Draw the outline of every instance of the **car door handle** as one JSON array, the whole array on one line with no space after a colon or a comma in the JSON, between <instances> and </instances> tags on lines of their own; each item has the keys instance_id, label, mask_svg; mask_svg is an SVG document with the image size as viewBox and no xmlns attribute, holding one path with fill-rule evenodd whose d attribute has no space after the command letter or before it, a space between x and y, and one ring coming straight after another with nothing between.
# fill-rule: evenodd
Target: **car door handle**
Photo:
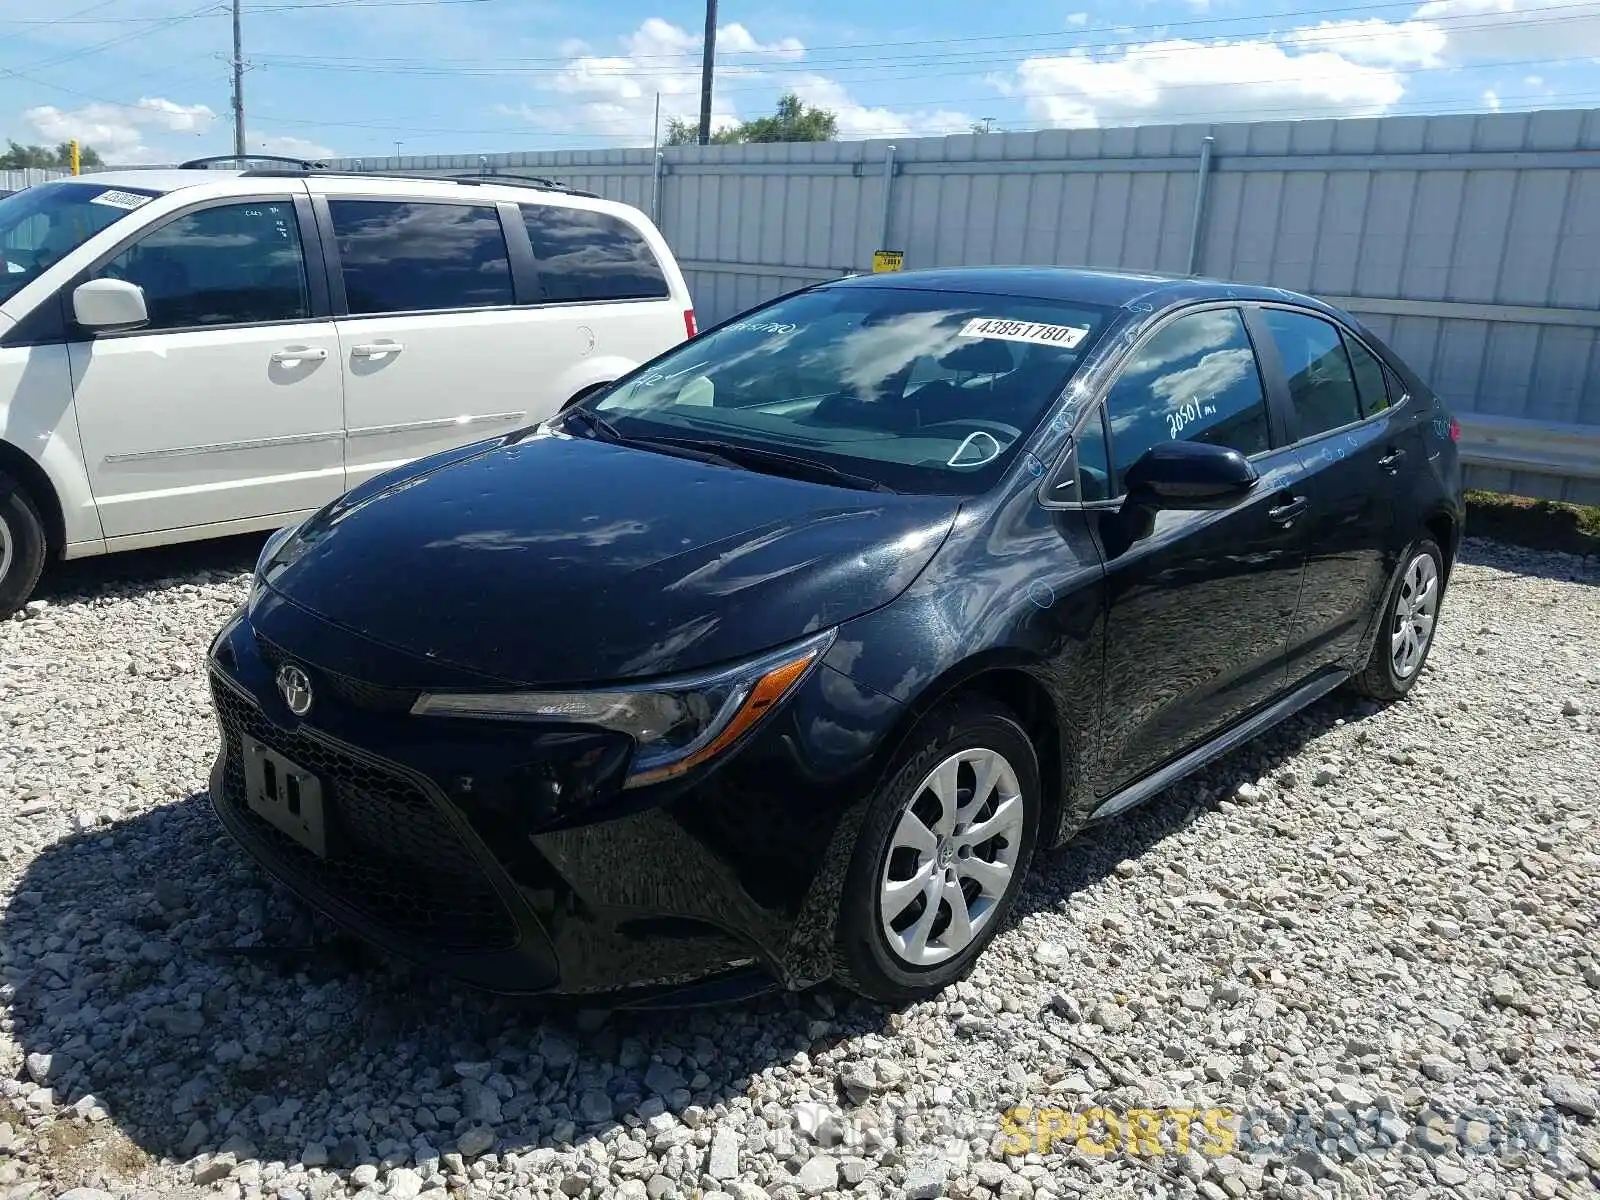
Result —
<instances>
[{"instance_id":1,"label":"car door handle","mask_svg":"<svg viewBox=\"0 0 1600 1200\"><path fill-rule=\"evenodd\" d=\"M351 352L354 357L372 357L391 354L399 354L404 348L404 344L396 341L387 341L374 343L358 344L353 346Z\"/></svg>"},{"instance_id":2,"label":"car door handle","mask_svg":"<svg viewBox=\"0 0 1600 1200\"><path fill-rule=\"evenodd\" d=\"M1303 497L1295 497L1287 503L1268 510L1268 515L1271 520L1287 525L1302 515L1308 509L1308 501Z\"/></svg>"},{"instance_id":3,"label":"car door handle","mask_svg":"<svg viewBox=\"0 0 1600 1200\"><path fill-rule=\"evenodd\" d=\"M287 347L274 352L270 357L272 362L288 364L309 361L325 361L329 355L327 348L293 347Z\"/></svg>"},{"instance_id":4,"label":"car door handle","mask_svg":"<svg viewBox=\"0 0 1600 1200\"><path fill-rule=\"evenodd\" d=\"M1388 454L1378 460L1378 465L1385 470L1393 472L1404 457L1406 452L1401 448L1393 448Z\"/></svg>"}]
</instances>

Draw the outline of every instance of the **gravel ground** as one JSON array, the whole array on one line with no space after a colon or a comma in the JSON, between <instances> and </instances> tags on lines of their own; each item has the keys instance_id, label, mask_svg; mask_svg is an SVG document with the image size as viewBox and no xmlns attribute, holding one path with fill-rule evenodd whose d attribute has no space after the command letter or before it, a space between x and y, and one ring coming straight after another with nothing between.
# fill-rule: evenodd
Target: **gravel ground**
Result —
<instances>
[{"instance_id":1,"label":"gravel ground","mask_svg":"<svg viewBox=\"0 0 1600 1200\"><path fill-rule=\"evenodd\" d=\"M1430 669L1411 700L1383 710L1338 695L1114 827L1087 835L1039 865L1018 914L970 979L933 1002L892 1013L828 991L670 1017L561 1013L483 997L377 960L330 932L252 867L216 826L202 791L216 738L200 666L207 640L245 593L248 543L72 567L26 617L0 625L0 1002L0 1195L348 1196L679 1197L955 1197L1591 1196L1600 1178L1600 953L1596 794L1600 771L1600 567L1473 542L1449 594Z\"/></svg>"}]
</instances>

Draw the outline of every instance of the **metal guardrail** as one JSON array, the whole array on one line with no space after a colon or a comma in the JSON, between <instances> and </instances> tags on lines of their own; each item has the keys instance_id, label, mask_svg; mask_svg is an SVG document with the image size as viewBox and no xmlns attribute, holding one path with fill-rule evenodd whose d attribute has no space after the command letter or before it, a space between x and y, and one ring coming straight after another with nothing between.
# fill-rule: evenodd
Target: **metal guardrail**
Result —
<instances>
[{"instance_id":1,"label":"metal guardrail","mask_svg":"<svg viewBox=\"0 0 1600 1200\"><path fill-rule=\"evenodd\" d=\"M1600 426L1548 422L1461 412L1458 416L1462 431L1461 456L1463 464L1584 479L1600 480Z\"/></svg>"}]
</instances>

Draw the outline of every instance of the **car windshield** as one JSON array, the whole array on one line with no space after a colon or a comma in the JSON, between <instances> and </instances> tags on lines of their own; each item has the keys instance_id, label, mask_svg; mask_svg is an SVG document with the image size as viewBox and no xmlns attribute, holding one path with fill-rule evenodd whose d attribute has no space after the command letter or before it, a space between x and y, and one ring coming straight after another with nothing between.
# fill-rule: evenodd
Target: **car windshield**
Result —
<instances>
[{"instance_id":1,"label":"car windshield","mask_svg":"<svg viewBox=\"0 0 1600 1200\"><path fill-rule=\"evenodd\" d=\"M115 188L102 184L74 181L48 183L28 187L0 201L0 302L6 301L58 260L95 235L161 193L143 189Z\"/></svg>"},{"instance_id":2,"label":"car windshield","mask_svg":"<svg viewBox=\"0 0 1600 1200\"><path fill-rule=\"evenodd\" d=\"M749 466L751 453L799 459L898 491L974 495L993 487L1110 320L1105 308L1070 302L856 284L810 291L779 301L692 340L586 404L614 434L631 439L667 438L686 441Z\"/></svg>"}]
</instances>

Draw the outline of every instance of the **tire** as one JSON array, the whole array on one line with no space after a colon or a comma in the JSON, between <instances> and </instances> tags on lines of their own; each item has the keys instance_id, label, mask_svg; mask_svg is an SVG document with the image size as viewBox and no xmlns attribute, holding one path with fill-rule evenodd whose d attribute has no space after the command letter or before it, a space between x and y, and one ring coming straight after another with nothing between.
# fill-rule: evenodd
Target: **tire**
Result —
<instances>
[{"instance_id":1,"label":"tire","mask_svg":"<svg viewBox=\"0 0 1600 1200\"><path fill-rule=\"evenodd\" d=\"M9 618L27 602L42 573L48 550L47 536L37 508L31 499L14 478L0 470L0 621Z\"/></svg>"},{"instance_id":2,"label":"tire","mask_svg":"<svg viewBox=\"0 0 1600 1200\"><path fill-rule=\"evenodd\" d=\"M1445 584L1443 555L1436 543L1426 538L1417 541L1407 550L1385 596L1379 628L1368 663L1353 681L1356 692L1371 699L1390 703L1407 695L1422 674L1436 631ZM1431 597L1416 605L1412 597L1420 576L1425 581L1431 575ZM1414 637L1400 649L1394 641L1409 627ZM1425 630L1417 617L1426 617Z\"/></svg>"},{"instance_id":3,"label":"tire","mask_svg":"<svg viewBox=\"0 0 1600 1200\"><path fill-rule=\"evenodd\" d=\"M1003 926L1027 873L1035 847L1042 800L1037 754L1026 732L1006 709L988 700L964 699L939 709L920 724L882 787L869 803L846 875L836 936L836 977L843 986L871 1000L898 1006L924 999L966 975L985 946ZM956 819L953 828L933 788L936 776L955 783ZM889 881L913 883L895 892L905 905L887 921L881 914ZM950 889L959 895L972 927L970 938L956 932ZM965 830L983 827L998 834L974 845L961 837ZM984 775L995 781L985 797L972 796ZM919 831L901 821L913 817L923 820ZM955 836L943 838L933 830L940 825ZM981 870L964 866L977 860L990 864ZM1005 800L1017 806L1000 811L997 806ZM931 894L937 907L929 920Z\"/></svg>"}]
</instances>

